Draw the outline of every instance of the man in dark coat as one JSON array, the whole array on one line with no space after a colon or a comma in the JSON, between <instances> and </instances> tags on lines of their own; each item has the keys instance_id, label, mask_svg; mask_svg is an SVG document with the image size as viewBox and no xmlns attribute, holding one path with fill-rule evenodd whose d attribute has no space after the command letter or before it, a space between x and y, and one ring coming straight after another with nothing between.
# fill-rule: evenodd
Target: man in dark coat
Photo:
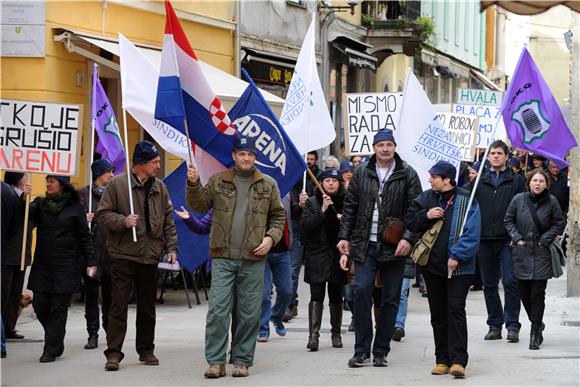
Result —
<instances>
[{"instance_id":1,"label":"man in dark coat","mask_svg":"<svg viewBox=\"0 0 580 387\"><path fill-rule=\"evenodd\" d=\"M382 237L388 222L402 222L411 203L422 191L419 178L415 170L400 158L396 151L396 144L392 130L382 129L375 136L373 142L374 154L368 162L356 168L344 201L338 247L341 254L349 256L355 263L355 291L354 302L355 332L355 353L348 363L350 367L359 367L369 363L373 333L371 314L371 301L376 273L380 273L382 297L380 308L380 315L376 324L376 334L373 349L373 366L386 367L386 357L390 349L390 341L393 333L399 302L405 265L405 259L411 251L411 245L416 241L416 236L404 227L402 235L395 236L400 241L396 244L385 243Z\"/></svg>"},{"instance_id":2,"label":"man in dark coat","mask_svg":"<svg viewBox=\"0 0 580 387\"><path fill-rule=\"evenodd\" d=\"M522 176L512 171L507 165L509 156L507 144L500 140L491 143L488 159L492 168L482 173L475 196L481 208L481 240L478 259L484 287L484 294L488 315L487 322L489 330L484 339L489 340L497 340L502 338L502 327L505 323L508 332L507 341L512 342L518 342L521 325L519 321L520 301L517 281L515 277L510 244L510 237L505 227L503 220L510 202L516 194L524 191L524 180ZM499 293L500 272L505 294L505 306L503 309ZM472 182L464 188L469 190L473 189Z\"/></svg>"},{"instance_id":3,"label":"man in dark coat","mask_svg":"<svg viewBox=\"0 0 580 387\"><path fill-rule=\"evenodd\" d=\"M94 220L94 214L98 208L102 196L107 186L114 176L114 167L107 159L100 159L93 162L91 166L92 177L93 179L91 208L89 208L89 192L90 186L83 187L79 192L81 202L87 215L87 220L91 227L91 231L95 247L95 252L97 263L97 276L92 278L83 273L83 278L85 286L85 317L87 326L87 330L89 337L84 349L92 349L97 348L98 344L99 318L99 308L98 304L99 294L99 285L101 285L102 291L102 303L103 327L106 332L108 324L108 314L111 302L111 286L110 263L108 253L106 249L106 241L107 231L105 227Z\"/></svg>"},{"instance_id":4,"label":"man in dark coat","mask_svg":"<svg viewBox=\"0 0 580 387\"><path fill-rule=\"evenodd\" d=\"M567 216L569 205L570 188L568 185L568 181L567 177L554 162L550 161L549 164L549 173L551 182L550 183L549 190L550 194L555 196L565 217Z\"/></svg>"}]
</instances>

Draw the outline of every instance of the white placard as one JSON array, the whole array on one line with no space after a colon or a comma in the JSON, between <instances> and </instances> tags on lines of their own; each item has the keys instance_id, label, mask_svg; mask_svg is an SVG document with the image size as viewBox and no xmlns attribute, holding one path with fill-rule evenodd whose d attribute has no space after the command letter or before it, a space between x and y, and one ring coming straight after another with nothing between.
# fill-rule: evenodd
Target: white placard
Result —
<instances>
[{"instance_id":1,"label":"white placard","mask_svg":"<svg viewBox=\"0 0 580 387\"><path fill-rule=\"evenodd\" d=\"M440 112L438 114L438 118L447 130L449 139L458 147L462 155L461 161L472 161L475 153L475 148L479 126L479 117L474 115L468 115L456 113Z\"/></svg>"},{"instance_id":2,"label":"white placard","mask_svg":"<svg viewBox=\"0 0 580 387\"><path fill-rule=\"evenodd\" d=\"M63 175L75 175L76 167L80 149L82 117L82 105L57 104L40 102L12 100L0 100L0 168L5 170Z\"/></svg>"},{"instance_id":3,"label":"white placard","mask_svg":"<svg viewBox=\"0 0 580 387\"><path fill-rule=\"evenodd\" d=\"M476 148L487 148L493 141L498 140L506 141L507 137L505 126L501 114L501 106L470 105L458 104L453 106L453 112L458 113L479 116L479 129L476 142ZM494 126L497 122L498 127L492 139Z\"/></svg>"},{"instance_id":4,"label":"white placard","mask_svg":"<svg viewBox=\"0 0 580 387\"><path fill-rule=\"evenodd\" d=\"M396 93L375 93L353 94L346 94L343 106L344 114L344 126L346 147L345 151L347 156L360 155L368 155L373 153L372 141L374 136L378 130L385 128L396 131L400 115L403 93L400 92Z\"/></svg>"},{"instance_id":5,"label":"white placard","mask_svg":"<svg viewBox=\"0 0 580 387\"><path fill-rule=\"evenodd\" d=\"M481 105L497 106L502 104L503 94L502 92L485 90L475 89L462 89L458 89L457 102L458 104Z\"/></svg>"}]
</instances>

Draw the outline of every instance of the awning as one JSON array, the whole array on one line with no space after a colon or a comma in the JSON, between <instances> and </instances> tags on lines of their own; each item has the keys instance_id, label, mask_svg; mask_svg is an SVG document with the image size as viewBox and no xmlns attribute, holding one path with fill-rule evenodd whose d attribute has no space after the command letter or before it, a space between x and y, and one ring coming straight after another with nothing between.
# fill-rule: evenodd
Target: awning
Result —
<instances>
[{"instance_id":1,"label":"awning","mask_svg":"<svg viewBox=\"0 0 580 387\"><path fill-rule=\"evenodd\" d=\"M491 90L496 91L502 92L505 90L503 90L496 84L484 74L479 71L474 70L470 70L472 76L476 78Z\"/></svg>"},{"instance_id":2,"label":"awning","mask_svg":"<svg viewBox=\"0 0 580 387\"><path fill-rule=\"evenodd\" d=\"M63 43L69 52L75 52L116 71L120 71L119 64L101 56L89 51L82 47L88 45L95 46L103 50L116 56L119 56L120 49L117 39L96 37L92 35L77 31L57 28L58 33L55 35L54 40ZM243 93L247 87L248 83L232 75L202 61L200 61L204 72L214 90L221 100L235 102ZM159 67L161 59L161 48L153 46L148 46L134 43L139 50L150 59L155 66ZM284 100L273 94L263 90L260 90L266 101L271 105L281 109L284 103ZM226 106L231 105L224 103Z\"/></svg>"},{"instance_id":3,"label":"awning","mask_svg":"<svg viewBox=\"0 0 580 387\"><path fill-rule=\"evenodd\" d=\"M376 71L378 62L378 58L368 54L365 50L374 47L356 39L343 35L335 33L331 33L327 41L332 42L333 47L339 52L343 54L343 63L354 67L367 68Z\"/></svg>"},{"instance_id":4,"label":"awning","mask_svg":"<svg viewBox=\"0 0 580 387\"><path fill-rule=\"evenodd\" d=\"M493 5L497 5L505 9L510 12L521 15L535 15L544 12L553 7L559 5L563 5L575 11L580 13L580 2L576 0L577 1L480 1L480 8L482 12L488 7Z\"/></svg>"},{"instance_id":5,"label":"awning","mask_svg":"<svg viewBox=\"0 0 580 387\"><path fill-rule=\"evenodd\" d=\"M470 68L462 63L450 57L423 47L421 50L421 61L426 64L437 68L441 72L439 68L440 67L442 71L448 72L454 76L451 77L458 78L469 78L470 74ZM449 78L452 76L448 76Z\"/></svg>"},{"instance_id":6,"label":"awning","mask_svg":"<svg viewBox=\"0 0 580 387\"><path fill-rule=\"evenodd\" d=\"M245 53L243 60L247 62L256 61L273 65L294 68L296 64L297 58L292 58L288 56L283 55L255 49L243 47L242 49Z\"/></svg>"}]
</instances>

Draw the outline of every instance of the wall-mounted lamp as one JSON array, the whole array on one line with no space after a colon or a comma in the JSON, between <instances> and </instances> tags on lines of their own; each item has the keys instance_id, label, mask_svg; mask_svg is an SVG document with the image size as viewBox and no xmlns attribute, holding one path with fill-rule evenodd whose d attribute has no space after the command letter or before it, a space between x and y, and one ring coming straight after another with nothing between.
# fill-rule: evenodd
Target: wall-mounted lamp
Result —
<instances>
[{"instance_id":1,"label":"wall-mounted lamp","mask_svg":"<svg viewBox=\"0 0 580 387\"><path fill-rule=\"evenodd\" d=\"M346 11L350 10L351 15L354 15L355 11L355 6L361 3L363 1L361 0L351 0L347 1L348 5L344 6L336 5L332 5L330 1L328 0L323 0L319 2L318 6L318 10L327 9L327 10L339 12Z\"/></svg>"}]
</instances>

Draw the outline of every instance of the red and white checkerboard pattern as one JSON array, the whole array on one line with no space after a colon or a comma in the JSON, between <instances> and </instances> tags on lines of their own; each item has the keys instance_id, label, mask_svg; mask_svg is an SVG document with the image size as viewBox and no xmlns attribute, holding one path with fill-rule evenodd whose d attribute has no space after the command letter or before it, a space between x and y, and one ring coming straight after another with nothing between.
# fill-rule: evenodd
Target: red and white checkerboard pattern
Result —
<instances>
[{"instance_id":1,"label":"red and white checkerboard pattern","mask_svg":"<svg viewBox=\"0 0 580 387\"><path fill-rule=\"evenodd\" d=\"M229 118L221 103L221 101L216 97L212 102L209 109L211 119L215 127L221 132L227 135L234 135L236 132L235 128L233 127Z\"/></svg>"}]
</instances>

